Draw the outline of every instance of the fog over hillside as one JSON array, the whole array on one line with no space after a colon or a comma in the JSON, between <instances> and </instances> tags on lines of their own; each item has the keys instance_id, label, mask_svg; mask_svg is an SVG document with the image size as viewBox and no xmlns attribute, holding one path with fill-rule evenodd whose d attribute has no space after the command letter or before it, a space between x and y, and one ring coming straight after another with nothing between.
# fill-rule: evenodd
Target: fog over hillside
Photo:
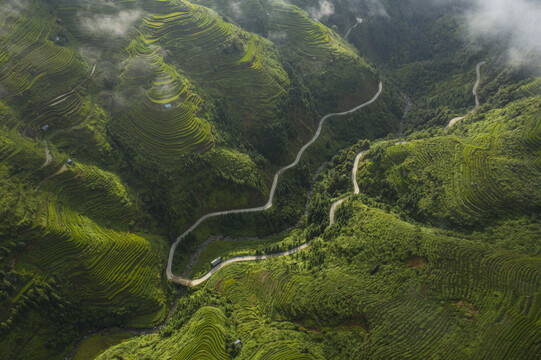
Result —
<instances>
[{"instance_id":1,"label":"fog over hillside","mask_svg":"<svg viewBox=\"0 0 541 360\"><path fill-rule=\"evenodd\" d=\"M453 0L421 0L416 2L419 13L426 12L427 1L433 5L452 6L456 9L461 9L466 23L467 35L467 40L488 42L497 41L503 41L507 47L507 56L509 63L515 66L530 65L539 67L541 59L541 27L539 23L541 16L541 2L529 0L508 1L504 0L475 0L466 2ZM393 5L387 1L379 0L356 0L357 4L368 8L368 16L388 17L387 8Z\"/></svg>"},{"instance_id":2,"label":"fog over hillside","mask_svg":"<svg viewBox=\"0 0 541 360\"><path fill-rule=\"evenodd\" d=\"M475 38L480 37L490 40L497 39L506 39L508 42L508 55L511 63L518 65L534 61L535 65L539 66L541 51L541 27L539 22L541 18L541 3L528 0L517 0L513 1L499 0L476 0L466 15L469 33Z\"/></svg>"}]
</instances>

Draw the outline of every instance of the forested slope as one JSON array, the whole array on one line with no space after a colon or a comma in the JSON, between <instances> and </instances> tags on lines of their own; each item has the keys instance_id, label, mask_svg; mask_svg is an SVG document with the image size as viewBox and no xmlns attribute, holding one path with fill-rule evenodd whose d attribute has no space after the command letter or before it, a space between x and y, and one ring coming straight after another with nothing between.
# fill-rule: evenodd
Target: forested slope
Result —
<instances>
[{"instance_id":1,"label":"forested slope","mask_svg":"<svg viewBox=\"0 0 541 360\"><path fill-rule=\"evenodd\" d=\"M132 0L115 2L99 0L0 0L0 341L2 359L61 359L73 350L84 335L94 330L118 345L107 349L108 341L92 350L99 359L156 358L268 359L445 358L535 359L539 352L541 304L541 193L540 80L527 69L507 64L502 43L478 44L464 36L462 2L433 2L426 0L336 1L198 0ZM381 80L384 88L377 102L359 112L327 121L319 138L296 165L281 177L271 211L218 217L206 222L182 241L175 254L174 273L204 274L214 257L281 252L309 242L309 247L292 256L228 265L195 289L186 289L175 308L176 287L166 279L164 270L171 243L197 219L210 212L264 206L275 170L288 163L312 136L322 115L352 109L373 97ZM486 60L478 93L481 105L474 113L472 90L478 62ZM365 149L356 177L361 193L352 197L352 161ZM335 214L336 223L329 225L330 204L347 196ZM448 130L443 129L451 118L469 114ZM115 326L136 336L115 335ZM341 37L362 17L346 41ZM413 105L402 115L408 95Z\"/></svg>"},{"instance_id":2,"label":"forested slope","mask_svg":"<svg viewBox=\"0 0 541 360\"><path fill-rule=\"evenodd\" d=\"M2 358L60 358L85 332L114 325L137 327L154 326L165 319L175 292L164 278L163 268L170 241L196 218L208 211L258 205L266 198L271 172L289 159L314 132L320 115L360 104L372 97L380 80L376 70L328 28L309 19L300 9L286 5L275 9L290 34L299 33L291 47L240 26L213 9L185 1L4 1L0 2L0 233L0 313ZM383 136L397 126L400 101L394 92L385 93L388 105L378 108L387 121L375 122L376 111L355 127L357 133L369 128L370 136ZM327 144L344 133L353 136L350 130L331 126L326 137ZM306 194L301 181L288 189L298 202ZM281 218L272 218L261 230L282 226ZM318 161L333 149L328 148L313 155ZM325 75L327 66L335 75Z\"/></svg>"},{"instance_id":3,"label":"forested slope","mask_svg":"<svg viewBox=\"0 0 541 360\"><path fill-rule=\"evenodd\" d=\"M388 358L535 359L539 352L541 282L541 260L539 256L539 222L537 204L539 193L538 140L539 94L530 90L537 85L532 83L524 87L524 97L499 109L484 109L460 123L452 131L434 138L418 139L395 145L396 141L376 142L361 161L358 175L361 193L346 200L337 211L337 223L329 227L324 219L332 198L352 187L339 181L340 177L351 172L352 159L359 150L358 146L335 157L316 184L309 211L308 223L286 236L288 242L300 243L311 239L309 248L291 257L228 265L181 300L178 312L160 334L130 340L105 352L99 359L130 357L151 358L158 352L171 351L182 359L199 335L186 342L178 342L179 336L190 330L195 318L214 330L214 345L208 348L208 357L247 359L262 358L323 359ZM226 315L225 326L210 312ZM234 339L242 339L241 350L233 345ZM477 191L465 191L477 183ZM491 186L503 186L495 192Z\"/></svg>"}]
</instances>

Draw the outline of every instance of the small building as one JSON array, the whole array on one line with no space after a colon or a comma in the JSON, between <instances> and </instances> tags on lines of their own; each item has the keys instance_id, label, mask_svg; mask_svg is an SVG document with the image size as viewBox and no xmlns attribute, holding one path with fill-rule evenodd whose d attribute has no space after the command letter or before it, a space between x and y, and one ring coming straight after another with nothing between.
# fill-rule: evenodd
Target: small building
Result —
<instances>
[{"instance_id":1,"label":"small building","mask_svg":"<svg viewBox=\"0 0 541 360\"><path fill-rule=\"evenodd\" d=\"M73 166L75 165L75 163L72 159L68 159L67 162L68 165Z\"/></svg>"},{"instance_id":2,"label":"small building","mask_svg":"<svg viewBox=\"0 0 541 360\"><path fill-rule=\"evenodd\" d=\"M170 109L171 108L171 104L169 103L165 105L166 110L167 109Z\"/></svg>"},{"instance_id":3,"label":"small building","mask_svg":"<svg viewBox=\"0 0 541 360\"><path fill-rule=\"evenodd\" d=\"M235 347L239 349L242 348L243 345L240 339L237 339L234 343Z\"/></svg>"},{"instance_id":4,"label":"small building","mask_svg":"<svg viewBox=\"0 0 541 360\"><path fill-rule=\"evenodd\" d=\"M216 266L220 263L222 262L222 257L219 257L215 259L211 262L211 267L215 267Z\"/></svg>"},{"instance_id":5,"label":"small building","mask_svg":"<svg viewBox=\"0 0 541 360\"><path fill-rule=\"evenodd\" d=\"M46 131L49 127L49 126L50 125L46 124L42 126L41 129L42 131Z\"/></svg>"},{"instance_id":6,"label":"small building","mask_svg":"<svg viewBox=\"0 0 541 360\"><path fill-rule=\"evenodd\" d=\"M266 15L268 18L270 15L270 13L267 12Z\"/></svg>"},{"instance_id":7,"label":"small building","mask_svg":"<svg viewBox=\"0 0 541 360\"><path fill-rule=\"evenodd\" d=\"M63 20L61 18L57 18L56 21L56 23L61 24L63 23Z\"/></svg>"}]
</instances>

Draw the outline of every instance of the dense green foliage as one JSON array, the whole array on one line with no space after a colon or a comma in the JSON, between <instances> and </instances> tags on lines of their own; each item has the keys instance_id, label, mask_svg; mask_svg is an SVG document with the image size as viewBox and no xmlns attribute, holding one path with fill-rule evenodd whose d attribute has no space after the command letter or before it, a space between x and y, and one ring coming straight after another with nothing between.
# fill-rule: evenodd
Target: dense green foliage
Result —
<instances>
[{"instance_id":1,"label":"dense green foliage","mask_svg":"<svg viewBox=\"0 0 541 360\"><path fill-rule=\"evenodd\" d=\"M539 192L538 142L539 96L529 93L527 98L515 101L500 109L485 109L459 123L448 134L398 145L393 142L376 142L360 164L359 184L364 192L346 201L338 211L338 223L329 227L326 222L330 200L351 189L349 178L353 158L368 143L361 143L337 155L326 167L315 187L307 223L289 234L299 243L312 239L309 249L288 258L270 259L254 263L237 263L224 268L203 285L186 296L173 318L160 334L131 340L106 352L101 358L139 357L147 360L165 348L181 355L183 347L169 345L191 328L190 318L199 319L199 310L220 309L226 314L226 327L214 336L213 355L218 356L222 348L231 349L236 338L241 339L243 347L226 357L239 359L270 358L342 359L347 358L453 358L534 359L539 354L541 267L539 252L539 224L535 202ZM448 191L454 195L453 207L442 201L422 199L436 195L449 200ZM489 187L501 180L508 184L505 191L491 192ZM480 184L477 192L460 190L473 182ZM515 169L516 177L504 177L509 166ZM460 180L466 173L471 181ZM490 163L489 170L479 166ZM449 214L449 209L455 209L454 217ZM471 222L478 225L471 232ZM205 320L215 322L210 315Z\"/></svg>"},{"instance_id":2,"label":"dense green foliage","mask_svg":"<svg viewBox=\"0 0 541 360\"><path fill-rule=\"evenodd\" d=\"M309 18L297 7L280 5L273 10L284 22L272 26L296 35L295 43L289 45L243 28L209 8L184 1L105 1L27 0L18 2L0 1L0 258L0 343L4 349L0 358L59 358L77 338L89 330L114 325L145 326L155 325L164 319L174 293L162 275L168 247L165 239L177 235L204 213L215 210L263 204L274 169L287 161L312 136L320 114L352 107L373 96L379 80L373 68L354 49L331 30ZM300 216L314 161L320 162L339 147L352 144L358 137L343 125L326 129L324 140L304 164L280 183L275 211L250 218L250 228L267 235L295 222ZM353 117L346 120L359 132L367 128L371 136L382 136L397 124L399 106L395 92L383 94L387 100L360 122ZM227 218L208 227L207 232L223 225L236 231L244 220L241 216L230 225ZM387 119L372 127L370 119L380 115ZM349 138L328 146L345 131ZM183 245L183 251L195 246L195 242ZM256 251L272 251L273 246Z\"/></svg>"},{"instance_id":3,"label":"dense green foliage","mask_svg":"<svg viewBox=\"0 0 541 360\"><path fill-rule=\"evenodd\" d=\"M165 320L176 290L163 274L171 240L207 212L264 205L276 168L292 161L299 148L311 138L322 114L347 110L373 97L380 79L385 89L376 103L351 115L327 120L319 140L310 147L297 166L282 175L271 210L209 219L183 240L174 255L174 274L185 272L193 252L200 251L199 260L189 265L191 278L208 271L213 258L280 252L310 241L309 247L293 256L231 265L214 274L207 283L184 291L171 318L153 334L134 336L106 332L86 338L75 358L124 359L323 359L388 358L534 359L540 352L541 318L541 175L541 80L523 69L508 67L502 59L502 44L472 44L464 41L459 2L381 0L381 8L373 1L333 0L334 13L319 17L315 1L226 0L132 0L126 1L46 0L0 1L0 290L0 359L61 359L88 331L119 326L132 333ZM483 106L448 130L443 129L451 118L471 111L475 64L486 59L479 95ZM348 198L338 209L335 225L329 226L330 203L352 193L351 167L358 152L368 149L356 175L362 193ZM414 101L405 121L404 143L394 139L404 104L402 90ZM364 20L345 41L342 36L360 17ZM217 240L200 249L211 235L241 238ZM311 198L304 216L307 191L312 187ZM311 179L323 162L319 176Z\"/></svg>"},{"instance_id":4,"label":"dense green foliage","mask_svg":"<svg viewBox=\"0 0 541 360\"><path fill-rule=\"evenodd\" d=\"M449 131L448 135L410 141L405 144L395 145L391 143L383 144L373 149L359 172L359 183L364 192L378 199L395 205L398 209L419 221L428 222L441 227L456 227L479 230L486 226L496 226L492 231L501 234L500 245L532 255L541 255L540 244L532 240L540 237L538 216L541 203L540 193L541 183L539 128L541 120L539 102L539 95L516 101L503 108L483 112L464 120ZM527 219L531 226L519 226L519 231L525 231L522 237L505 232L507 220Z\"/></svg>"}]
</instances>

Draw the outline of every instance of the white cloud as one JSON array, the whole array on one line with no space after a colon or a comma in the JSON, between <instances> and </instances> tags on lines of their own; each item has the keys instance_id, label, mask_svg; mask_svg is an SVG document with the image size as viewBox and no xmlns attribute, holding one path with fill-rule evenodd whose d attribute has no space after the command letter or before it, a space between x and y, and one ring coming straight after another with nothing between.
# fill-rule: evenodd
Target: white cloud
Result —
<instances>
[{"instance_id":1,"label":"white cloud","mask_svg":"<svg viewBox=\"0 0 541 360\"><path fill-rule=\"evenodd\" d=\"M473 38L506 40L508 45L508 56L512 64L521 65L534 61L539 63L541 56L541 2L536 2L529 0L475 0L470 10L466 12L466 17L468 25L468 31Z\"/></svg>"},{"instance_id":2,"label":"white cloud","mask_svg":"<svg viewBox=\"0 0 541 360\"><path fill-rule=\"evenodd\" d=\"M286 32L280 31L276 31L278 32L270 32L268 33L267 38L276 43L277 42L282 42L286 40L287 39L287 35Z\"/></svg>"},{"instance_id":3,"label":"white cloud","mask_svg":"<svg viewBox=\"0 0 541 360\"><path fill-rule=\"evenodd\" d=\"M121 11L113 15L94 15L91 17L82 19L81 24L84 30L93 34L105 36L107 35L117 37L125 36L132 27L140 18L143 13L139 10L127 10L125 11Z\"/></svg>"},{"instance_id":4,"label":"white cloud","mask_svg":"<svg viewBox=\"0 0 541 360\"><path fill-rule=\"evenodd\" d=\"M316 7L309 8L308 10L312 18L319 20L333 14L334 12L334 7L332 3L326 0L320 0L316 9Z\"/></svg>"},{"instance_id":5,"label":"white cloud","mask_svg":"<svg viewBox=\"0 0 541 360\"><path fill-rule=\"evenodd\" d=\"M389 17L384 5L379 1L381 0L368 0L367 2L368 12L368 16L371 17L385 17L385 18Z\"/></svg>"},{"instance_id":6,"label":"white cloud","mask_svg":"<svg viewBox=\"0 0 541 360\"><path fill-rule=\"evenodd\" d=\"M236 20L240 19L243 15L243 11L241 9L241 4L238 2L232 2L229 6L232 17Z\"/></svg>"}]
</instances>

